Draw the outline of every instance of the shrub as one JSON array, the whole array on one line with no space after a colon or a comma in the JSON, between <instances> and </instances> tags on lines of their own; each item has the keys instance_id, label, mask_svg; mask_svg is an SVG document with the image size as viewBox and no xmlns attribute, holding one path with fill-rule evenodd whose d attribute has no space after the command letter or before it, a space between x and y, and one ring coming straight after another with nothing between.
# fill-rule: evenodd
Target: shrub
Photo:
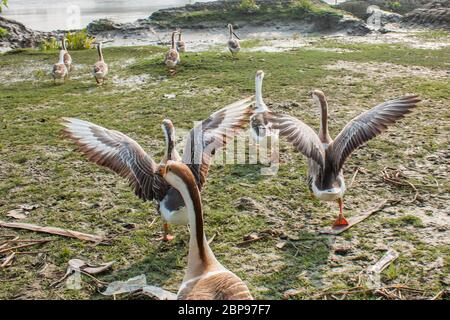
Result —
<instances>
[{"instance_id":1,"label":"shrub","mask_svg":"<svg viewBox=\"0 0 450 320\"><path fill-rule=\"evenodd\" d=\"M400 9L401 8L401 4L397 1L393 1L395 2L387 2L386 4L387 8L388 8L393 11L396 11Z\"/></svg>"},{"instance_id":2,"label":"shrub","mask_svg":"<svg viewBox=\"0 0 450 320\"><path fill-rule=\"evenodd\" d=\"M56 50L60 49L60 45L59 41L57 41L55 37L51 37L51 38L45 40L40 44L39 49L44 51L51 50Z\"/></svg>"},{"instance_id":3,"label":"shrub","mask_svg":"<svg viewBox=\"0 0 450 320\"><path fill-rule=\"evenodd\" d=\"M90 49L92 46L93 42L95 42L94 38L88 35L86 29L73 33L69 32L66 36L67 40L67 49L71 50L75 50Z\"/></svg>"},{"instance_id":4,"label":"shrub","mask_svg":"<svg viewBox=\"0 0 450 320\"><path fill-rule=\"evenodd\" d=\"M313 5L310 0L298 0L293 3L293 8L299 11L305 12L308 11L313 11Z\"/></svg>"},{"instance_id":5,"label":"shrub","mask_svg":"<svg viewBox=\"0 0 450 320\"><path fill-rule=\"evenodd\" d=\"M0 27L0 39L2 38L6 38L8 35L9 34L7 30L3 28Z\"/></svg>"},{"instance_id":6,"label":"shrub","mask_svg":"<svg viewBox=\"0 0 450 320\"><path fill-rule=\"evenodd\" d=\"M259 10L259 6L255 3L255 0L242 0L239 6L239 10L246 13L253 13Z\"/></svg>"}]
</instances>

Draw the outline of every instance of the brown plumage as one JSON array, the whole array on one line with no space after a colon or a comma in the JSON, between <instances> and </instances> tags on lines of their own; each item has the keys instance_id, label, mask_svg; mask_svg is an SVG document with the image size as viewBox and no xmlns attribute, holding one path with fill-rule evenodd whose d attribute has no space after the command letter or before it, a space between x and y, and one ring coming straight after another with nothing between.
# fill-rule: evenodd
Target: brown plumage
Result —
<instances>
[{"instance_id":1,"label":"brown plumage","mask_svg":"<svg viewBox=\"0 0 450 320\"><path fill-rule=\"evenodd\" d=\"M105 63L103 54L102 49L102 44L101 42L97 44L98 56L98 60L94 65L92 71L94 77L98 85L103 85L105 80L108 73L108 65Z\"/></svg>"},{"instance_id":2,"label":"brown plumage","mask_svg":"<svg viewBox=\"0 0 450 320\"><path fill-rule=\"evenodd\" d=\"M66 40L63 36L62 41L62 48L65 52L64 57L64 63L68 70L69 71L71 71L72 67L72 60L71 56L68 52L68 51L66 47Z\"/></svg>"},{"instance_id":3,"label":"brown plumage","mask_svg":"<svg viewBox=\"0 0 450 320\"><path fill-rule=\"evenodd\" d=\"M198 189L196 180L192 172L185 164L172 161L168 161L167 163L160 166L159 171L162 177L172 186L180 192L187 207L190 232L190 238L187 270L181 286L179 290L177 298L181 300L248 300L252 298L247 286L242 280L230 271L225 268L215 257L205 237L203 226L203 216L200 191Z\"/></svg>"},{"instance_id":4,"label":"brown plumage","mask_svg":"<svg viewBox=\"0 0 450 320\"><path fill-rule=\"evenodd\" d=\"M68 70L65 64L64 63L64 56L65 52L64 50L60 50L58 63L54 64L52 68L52 72L51 72L54 82L55 83L56 83L56 79L63 79L64 82L68 75Z\"/></svg>"},{"instance_id":5,"label":"brown plumage","mask_svg":"<svg viewBox=\"0 0 450 320\"><path fill-rule=\"evenodd\" d=\"M345 184L342 169L351 153L366 142L385 131L388 127L408 114L420 101L419 97L414 95L402 97L382 103L356 117L347 124L334 140L329 136L328 127L327 101L324 94L319 90L315 90L310 94L320 107L321 115L321 122L320 129L318 134L302 121L291 116L271 113L268 116L274 128L279 130L279 134L294 146L296 150L308 157L308 181L311 189L318 199L327 201L338 200L340 207L340 214L334 226L346 225L346 222L342 212L343 204L342 199L345 192Z\"/></svg>"},{"instance_id":6,"label":"brown plumage","mask_svg":"<svg viewBox=\"0 0 450 320\"><path fill-rule=\"evenodd\" d=\"M175 32L172 32L171 47L165 56L164 62L168 69L171 74L175 74L176 72L176 67L180 62L180 56L177 50L175 42L175 36L177 33L177 31L173 31Z\"/></svg>"},{"instance_id":7,"label":"brown plumage","mask_svg":"<svg viewBox=\"0 0 450 320\"><path fill-rule=\"evenodd\" d=\"M176 48L178 52L184 53L186 50L186 45L185 43L182 39L182 34L181 29L178 29L178 41L176 43Z\"/></svg>"},{"instance_id":8,"label":"brown plumage","mask_svg":"<svg viewBox=\"0 0 450 320\"><path fill-rule=\"evenodd\" d=\"M145 201L155 200L158 204L158 210L166 222L177 224L187 224L187 217L185 213L185 205L179 193L168 185L157 173L157 165L153 158L149 155L132 139L118 131L110 130L86 121L70 118L63 118L64 133L77 144L81 152L86 155L89 160L97 164L108 168L127 179L137 196ZM182 161L189 165L201 188L204 184L211 160L215 153L227 143L238 130L243 128L247 123L252 111L253 98L249 97L225 107L214 113L191 131L181 159L174 147L175 134L173 125L170 120L164 120L163 124L166 140L165 155L161 162L166 162L170 160ZM163 227L167 236L167 226ZM169 240L166 235L163 240Z\"/></svg>"},{"instance_id":9,"label":"brown plumage","mask_svg":"<svg viewBox=\"0 0 450 320\"><path fill-rule=\"evenodd\" d=\"M229 38L227 42L228 49L229 49L233 56L234 57L240 50L241 49L239 41L237 36L234 32L232 24L228 24L229 34Z\"/></svg>"}]
</instances>

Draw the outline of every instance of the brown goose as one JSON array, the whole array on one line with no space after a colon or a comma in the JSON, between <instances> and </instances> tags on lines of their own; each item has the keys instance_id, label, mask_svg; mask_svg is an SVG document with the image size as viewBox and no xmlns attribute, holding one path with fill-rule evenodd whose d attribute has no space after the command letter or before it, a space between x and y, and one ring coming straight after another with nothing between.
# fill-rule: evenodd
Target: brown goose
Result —
<instances>
[{"instance_id":1,"label":"brown goose","mask_svg":"<svg viewBox=\"0 0 450 320\"><path fill-rule=\"evenodd\" d=\"M98 57L98 61L94 64L92 72L95 79L98 85L103 85L107 74L108 72L108 65L105 63L102 51L102 42L97 43Z\"/></svg>"},{"instance_id":2,"label":"brown goose","mask_svg":"<svg viewBox=\"0 0 450 320\"><path fill-rule=\"evenodd\" d=\"M175 42L175 36L177 33L177 31L173 31L175 32L172 32L171 47L167 53L165 57L165 58L164 62L167 67L169 71L172 75L176 73L176 67L180 62L180 56L177 50L177 48Z\"/></svg>"},{"instance_id":3,"label":"brown goose","mask_svg":"<svg viewBox=\"0 0 450 320\"><path fill-rule=\"evenodd\" d=\"M185 41L182 40L182 33L181 29L178 29L178 41L176 43L176 48L178 52L184 53L186 50L186 46Z\"/></svg>"},{"instance_id":4,"label":"brown goose","mask_svg":"<svg viewBox=\"0 0 450 320\"><path fill-rule=\"evenodd\" d=\"M110 130L86 121L70 118L64 118L62 123L65 127L64 131L69 138L75 141L82 153L86 155L89 160L97 164L108 168L127 179L138 197L145 201L156 200L163 222L163 235L162 240L172 240L172 236L168 234L168 223L177 224L188 224L186 208L180 193L165 182L157 172L157 163L135 141L119 131ZM190 131L182 159L175 149L175 131L171 120L164 120L162 126L166 140L164 158L160 161L164 163L170 160L186 163L193 173L200 189L204 185L212 158L216 152L234 137L235 133L246 125L252 113L253 96L227 106L217 111Z\"/></svg>"},{"instance_id":5,"label":"brown goose","mask_svg":"<svg viewBox=\"0 0 450 320\"><path fill-rule=\"evenodd\" d=\"M66 46L66 41L65 37L63 37L61 43L62 41L62 48L65 52L64 57L64 63L68 71L71 71L72 65L72 60L71 56L68 52Z\"/></svg>"},{"instance_id":6,"label":"brown goose","mask_svg":"<svg viewBox=\"0 0 450 320\"><path fill-rule=\"evenodd\" d=\"M224 267L217 259L209 246L204 233L201 197L197 184L196 178L190 168L181 162L169 161L165 164L161 165L159 169L159 173L165 180L168 183L180 193L186 205L190 232L188 260L187 270L177 296L177 300L251 300L252 297L246 284L238 277L233 273Z\"/></svg>"},{"instance_id":7,"label":"brown goose","mask_svg":"<svg viewBox=\"0 0 450 320\"><path fill-rule=\"evenodd\" d=\"M328 108L327 101L323 92L319 90L313 90L310 95L320 108L321 114L321 120L319 134L301 121L288 115L271 114L269 118L273 123L273 127L280 130L279 134L287 139L294 146L296 150L308 157L308 182L311 190L318 199L326 201L338 201L340 210L338 217L333 226L343 226L348 224L343 214L343 198L346 188L342 169L346 160L351 153L366 142L384 132L390 126L410 112L421 100L415 95L406 96L385 102L365 112L351 120L337 136L334 140L330 137L328 130Z\"/></svg>"},{"instance_id":8,"label":"brown goose","mask_svg":"<svg viewBox=\"0 0 450 320\"><path fill-rule=\"evenodd\" d=\"M68 75L68 70L65 64L64 63L64 58L65 52L64 50L60 50L58 63L54 64L51 72L55 85L56 83L56 79L61 79L65 82L66 79Z\"/></svg>"},{"instance_id":9,"label":"brown goose","mask_svg":"<svg viewBox=\"0 0 450 320\"><path fill-rule=\"evenodd\" d=\"M228 24L229 34L229 39L227 43L228 48L230 51L233 57L235 57L240 50L241 49L239 41L239 37L235 34L232 24Z\"/></svg>"}]
</instances>

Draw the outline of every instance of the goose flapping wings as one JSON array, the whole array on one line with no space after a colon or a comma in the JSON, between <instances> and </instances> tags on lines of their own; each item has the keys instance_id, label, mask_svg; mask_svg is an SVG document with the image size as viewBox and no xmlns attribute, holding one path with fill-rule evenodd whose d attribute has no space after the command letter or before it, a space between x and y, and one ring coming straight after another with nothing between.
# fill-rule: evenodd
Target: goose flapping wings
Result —
<instances>
[{"instance_id":1,"label":"goose flapping wings","mask_svg":"<svg viewBox=\"0 0 450 320\"><path fill-rule=\"evenodd\" d=\"M78 150L82 153L92 162L101 166L106 167L128 180L136 195L144 201L151 200L161 201L166 195L170 187L158 173L158 165L149 154L147 154L137 142L119 131L107 129L87 121L71 118L63 118L64 133L78 145ZM244 127L252 113L253 97L249 97L225 107L214 113L207 119L203 121L190 132L182 161L190 167L199 184L199 189L204 184L212 156L231 139L237 130Z\"/></svg>"},{"instance_id":2,"label":"goose flapping wings","mask_svg":"<svg viewBox=\"0 0 450 320\"><path fill-rule=\"evenodd\" d=\"M343 165L352 152L365 143L385 131L388 127L404 117L407 114L421 101L419 97L415 95L409 95L385 102L374 107L351 120L331 143L326 149L313 129L301 121L291 116L276 114L269 115L275 129L278 129L281 136L285 137L294 147L298 151L307 157L313 160L323 168L330 163L332 170L336 173L340 171Z\"/></svg>"}]
</instances>

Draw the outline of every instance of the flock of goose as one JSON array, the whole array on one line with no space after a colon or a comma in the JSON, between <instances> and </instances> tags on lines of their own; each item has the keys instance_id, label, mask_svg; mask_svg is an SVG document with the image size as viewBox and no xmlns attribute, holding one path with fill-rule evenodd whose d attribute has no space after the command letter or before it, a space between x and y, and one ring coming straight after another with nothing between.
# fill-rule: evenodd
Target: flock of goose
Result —
<instances>
[{"instance_id":1,"label":"flock of goose","mask_svg":"<svg viewBox=\"0 0 450 320\"><path fill-rule=\"evenodd\" d=\"M186 51L186 45L182 38L182 34L181 29L172 32L171 41L171 46L164 59L164 63L167 67L170 74L174 75L176 72L176 67L181 63L180 52L182 53ZM69 73L72 69L72 58L66 47L66 40L64 36L61 40L61 49L59 53L59 58L58 62L54 64L51 73L55 85L57 79L62 79L64 82L69 77ZM92 73L98 85L103 85L108 73L108 66L104 59L102 48L102 44L105 42L94 42L97 46L98 56L98 60L94 65L92 69ZM234 32L232 24L228 24L229 34L229 39L227 43L228 48L233 56L233 59L240 50L239 38ZM175 40L177 34L179 40Z\"/></svg>"},{"instance_id":2,"label":"flock of goose","mask_svg":"<svg viewBox=\"0 0 450 320\"><path fill-rule=\"evenodd\" d=\"M324 92L315 89L309 94L320 111L320 128L318 133L302 121L292 116L271 111L264 102L262 92L264 71L256 71L255 84L255 95L233 103L213 113L189 132L182 157L175 148L175 131L173 123L167 119L162 122L165 141L164 155L159 164L135 141L119 131L111 130L83 120L65 117L62 122L66 136L75 142L80 150L91 162L110 169L127 180L137 196L144 201L155 201L163 222L163 234L161 240L168 241L174 238L169 233L168 224L189 225L190 235L187 269L178 293L177 299L252 299L252 295L244 282L220 263L214 255L205 237L201 194L214 155L233 139L238 132L249 125L251 136L257 143L268 137L276 139L283 138L308 159L308 185L313 194L319 199L325 201L338 201L340 210L333 227L345 226L347 222L343 213L343 197L346 189L343 173L343 166L351 153L366 142L380 134L411 111L421 100L415 95L401 97L378 105L351 120L333 140L328 132L328 105ZM185 44L181 39L181 30L172 32L172 46L165 59L166 66L173 69L179 62L179 53L185 50ZM99 62L94 66L93 72L97 82L103 81L107 71L101 49L101 43L98 43ZM64 70L71 61L63 43L59 62L54 69L55 78L62 77ZM231 25L229 25L230 37L228 43L230 51L235 55L240 48ZM179 38L175 41L177 33Z\"/></svg>"}]
</instances>

